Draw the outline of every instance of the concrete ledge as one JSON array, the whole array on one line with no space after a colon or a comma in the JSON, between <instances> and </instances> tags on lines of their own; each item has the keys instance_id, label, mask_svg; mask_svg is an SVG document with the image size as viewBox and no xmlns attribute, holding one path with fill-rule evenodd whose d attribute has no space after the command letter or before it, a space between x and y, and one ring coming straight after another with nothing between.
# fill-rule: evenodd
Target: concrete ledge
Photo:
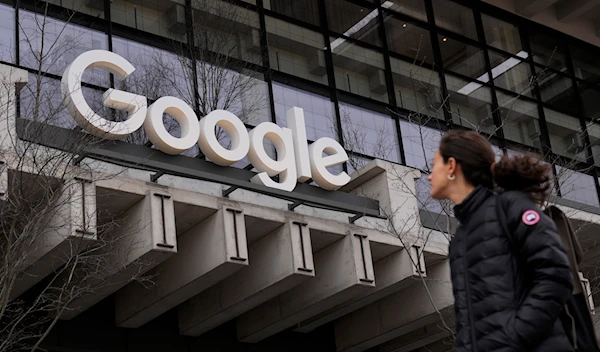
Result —
<instances>
[{"instance_id":1,"label":"concrete ledge","mask_svg":"<svg viewBox=\"0 0 600 352\"><path fill-rule=\"evenodd\" d=\"M85 180L71 180L57 189L59 195L55 201L55 207L46 219L42 220L40 224L45 231L35 238L31 246L31 250L25 260L29 267L19 275L12 289L10 299L14 299L20 295L61 266L74 255L84 250L97 239L96 216L96 189L94 184Z\"/></svg>"},{"instance_id":2,"label":"concrete ledge","mask_svg":"<svg viewBox=\"0 0 600 352\"><path fill-rule=\"evenodd\" d=\"M452 309L454 303L450 278L449 262L447 260L428 269L428 276L426 280L427 288L431 295L431 299L423 283L419 282L407 288L343 317L335 322L334 328L335 332L337 351L363 351L427 325L439 321L439 312Z\"/></svg>"},{"instance_id":3,"label":"concrete ledge","mask_svg":"<svg viewBox=\"0 0 600 352\"><path fill-rule=\"evenodd\" d=\"M330 322L363 307L380 299L394 293L415 283L415 279L421 275L426 276L424 263L422 253L418 253L417 248L413 247L408 250L404 249L390 255L374 264L374 269L377 286L371 290L362 292L351 300L318 315L309 320L300 323L295 330L299 332L309 332L320 326Z\"/></svg>"},{"instance_id":4,"label":"concrete ledge","mask_svg":"<svg viewBox=\"0 0 600 352\"><path fill-rule=\"evenodd\" d=\"M72 319L83 311L126 285L134 279L167 259L177 252L174 211L172 198L166 192L149 190L146 196L126 212L121 226L107 233L104 246L99 252L106 257L105 263L106 267L100 268L95 277L87 277L85 272L82 276L88 280L88 284L93 292L75 300L61 316L61 319Z\"/></svg>"},{"instance_id":5,"label":"concrete ledge","mask_svg":"<svg viewBox=\"0 0 600 352\"><path fill-rule=\"evenodd\" d=\"M191 298L248 265L248 257L244 219L243 213L238 209L223 205L219 210L179 237L177 241L179 250L175 256L158 267L151 273L156 274L155 283L152 287L147 288L136 282L130 284L118 292L116 296L116 321L118 326L122 327L135 328L142 325Z\"/></svg>"},{"instance_id":6,"label":"concrete ledge","mask_svg":"<svg viewBox=\"0 0 600 352\"><path fill-rule=\"evenodd\" d=\"M184 335L197 336L222 324L291 289L301 283L314 276L314 266L309 229L306 224L290 220L278 229L250 246L248 255L253 264L241 270L227 279L187 301L179 307L179 323L180 333Z\"/></svg>"},{"instance_id":7,"label":"concrete ledge","mask_svg":"<svg viewBox=\"0 0 600 352\"><path fill-rule=\"evenodd\" d=\"M239 341L247 342L257 342L292 326L351 299L365 290L371 289L375 286L373 268L369 244L367 238L357 235L347 235L342 239L328 246L314 255L316 277L275 298L239 317L237 324Z\"/></svg>"}]
</instances>

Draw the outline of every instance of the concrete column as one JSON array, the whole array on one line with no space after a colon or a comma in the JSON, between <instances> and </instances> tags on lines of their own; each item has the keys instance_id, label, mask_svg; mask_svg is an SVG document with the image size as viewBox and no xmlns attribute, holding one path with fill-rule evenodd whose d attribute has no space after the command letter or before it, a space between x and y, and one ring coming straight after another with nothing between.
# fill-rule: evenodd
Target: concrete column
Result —
<instances>
[{"instance_id":1,"label":"concrete column","mask_svg":"<svg viewBox=\"0 0 600 352\"><path fill-rule=\"evenodd\" d=\"M347 301L364 291L375 287L375 280L369 242L365 236L352 234L347 236L318 252L314 256L316 274L314 278L240 316L237 323L238 337L243 342L257 342Z\"/></svg>"},{"instance_id":2,"label":"concrete column","mask_svg":"<svg viewBox=\"0 0 600 352\"><path fill-rule=\"evenodd\" d=\"M173 202L170 195L163 191L148 190L144 198L129 209L124 215L122 224L106 233L102 239L103 248L99 250L98 255L103 257L102 261L105 265L87 279L93 292L81 297L73 302L65 313L61 315L61 319L72 319L83 311L115 292L129 283L135 278L167 259L177 252L177 245Z\"/></svg>"},{"instance_id":3,"label":"concrete column","mask_svg":"<svg viewBox=\"0 0 600 352\"><path fill-rule=\"evenodd\" d=\"M59 188L53 208L47 217L40 221L39 226L44 231L34 238L30 251L25 259L26 268L18 277L11 292L11 299L16 298L62 265L73 256L86 248L97 239L96 214L96 188L94 183L83 179L68 180Z\"/></svg>"},{"instance_id":4,"label":"concrete column","mask_svg":"<svg viewBox=\"0 0 600 352\"><path fill-rule=\"evenodd\" d=\"M429 268L426 283L418 282L401 291L386 297L337 320L334 325L337 351L363 351L425 326L440 321L438 312L449 311L453 305L453 297L450 276L449 262L446 260Z\"/></svg>"},{"instance_id":5,"label":"concrete column","mask_svg":"<svg viewBox=\"0 0 600 352\"><path fill-rule=\"evenodd\" d=\"M219 210L178 237L178 254L161 265L150 273L157 275L154 279L155 284L150 287L146 287L135 281L116 293L116 322L119 327L137 328L200 293L248 265L248 254L244 216L241 210L226 206L222 206Z\"/></svg>"},{"instance_id":6,"label":"concrete column","mask_svg":"<svg viewBox=\"0 0 600 352\"><path fill-rule=\"evenodd\" d=\"M218 284L212 287L179 306L179 324L180 332L185 335L197 336L228 321L285 292L314 276L314 267L310 235L307 224L290 220L275 231L252 244L249 249L249 258L252 264Z\"/></svg>"},{"instance_id":7,"label":"concrete column","mask_svg":"<svg viewBox=\"0 0 600 352\"><path fill-rule=\"evenodd\" d=\"M418 170L376 159L354 173L351 181L342 189L352 193L378 200L380 204L382 215L391 219L395 229L403 238L409 236L416 238L421 227L415 180L420 178L421 174Z\"/></svg>"},{"instance_id":8,"label":"concrete column","mask_svg":"<svg viewBox=\"0 0 600 352\"><path fill-rule=\"evenodd\" d=\"M402 289L414 284L420 276L426 277L423 255L417 247L411 247L409 250L403 249L384 258L374 264L374 269L376 281L376 287L370 290L361 292L351 300L335 307L299 324L295 331L302 332L309 332L320 326L330 322Z\"/></svg>"}]
</instances>

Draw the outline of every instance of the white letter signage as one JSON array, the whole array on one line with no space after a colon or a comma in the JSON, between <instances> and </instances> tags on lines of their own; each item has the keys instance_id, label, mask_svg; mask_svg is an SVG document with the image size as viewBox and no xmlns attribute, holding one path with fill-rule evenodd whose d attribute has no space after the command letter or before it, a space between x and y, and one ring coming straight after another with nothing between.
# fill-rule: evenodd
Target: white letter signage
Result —
<instances>
[{"instance_id":1,"label":"white letter signage","mask_svg":"<svg viewBox=\"0 0 600 352\"><path fill-rule=\"evenodd\" d=\"M84 71L89 68L102 68L112 73L121 81L134 72L135 68L125 59L117 54L102 50L93 50L82 54L69 65L63 74L61 88L69 112L78 124L86 131L98 137L108 139L121 139L134 132L143 125L150 141L162 152L173 155L182 153L197 143L200 149L209 161L222 166L230 166L247 156L252 164L259 172L250 181L271 187L292 192L298 182L305 182L311 178L321 187L328 190L336 190L351 180L345 171L334 176L327 168L341 164L349 160L346 152L338 142L324 136L308 146L303 110L295 106L287 112L288 128L281 127L273 123L263 122L248 132L243 122L232 113L224 110L215 110L199 120L192 108L178 97L162 97L147 108L147 97L109 88L104 94L104 106L129 112L128 117L126 121L110 121L96 114L85 101L82 90L81 81ZM180 137L173 136L164 125L163 118L164 113L171 115L180 126ZM231 148L226 148L221 145L216 135L217 126L221 128L228 134L231 141ZM276 160L269 156L264 147L265 138L274 144L277 152ZM274 180L275 175L279 177L278 181Z\"/></svg>"}]
</instances>

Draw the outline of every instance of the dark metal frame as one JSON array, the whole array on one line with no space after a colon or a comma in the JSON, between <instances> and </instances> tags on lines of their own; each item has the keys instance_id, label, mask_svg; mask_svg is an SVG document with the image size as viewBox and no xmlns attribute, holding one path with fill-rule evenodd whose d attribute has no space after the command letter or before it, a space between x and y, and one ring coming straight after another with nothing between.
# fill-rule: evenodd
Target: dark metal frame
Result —
<instances>
[{"instance_id":1,"label":"dark metal frame","mask_svg":"<svg viewBox=\"0 0 600 352\"><path fill-rule=\"evenodd\" d=\"M380 0L352 0L351 2L360 6L378 9L379 31L381 46L374 45L351 38L346 38L349 42L381 53L384 58L385 68L385 79L388 86L389 103L383 103L358 95L336 89L336 84L331 51L329 45L329 37L341 35L328 29L327 11L323 0L315 0L321 21L318 26L265 9L262 0L257 0L256 6L240 0L224 0L256 11L260 21L263 66L255 68L263 73L268 86L271 111L271 120L275 121L272 81L299 87L308 91L328 97L333 102L338 126L338 139L344 145L339 107L340 102L345 102L387 114L395 120L400 148L401 161L405 162L399 119L404 119L410 112L396 105L390 62L391 57L401 60L407 59L388 49L382 11L400 20L415 24L429 31L437 70L439 74L443 97L448 96L445 80L446 73L441 57L437 35L443 35L482 49L484 53L486 69L491 78L491 68L488 49L514 58L516 55L489 46L485 41L482 13L516 25L520 32L524 49L531 53L529 42L529 31L540 30L557 39L560 46L565 48L567 73L559 73L573 81L573 91L578 100L578 110L576 114L548 104L542 101L539 89L535 84L533 98L523 96L519 97L538 105L540 127L542 134L542 151L549 154L560 165L570 165L579 170L590 170L587 174L593 176L598 194L600 194L600 184L598 180L600 169L595 166L587 132L583 129L583 136L587 145L586 162L580 162L552 153L548 131L545 120L544 107L546 107L579 118L582 129L589 120L582 111L582 104L578 84L595 85L576 78L569 47L575 45L582 47L589 51L600 53L600 48L567 35L481 1L457 0L447 0L472 8L477 34L477 40L436 27L432 0L424 0L427 22L390 10L383 10ZM326 45L325 56L327 73L329 78L328 85L324 85L270 69L265 22L266 15L281 19L289 22L322 33ZM116 23L111 21L110 0L104 0L104 19L77 13L70 22L103 31L108 34L108 46L112 49L112 36L116 35L174 52L174 49L167 39ZM11 3L16 10L16 64L19 65L19 26L18 21L19 9L37 12L43 11L39 5L42 1L30 0L10 1L2 0L1 3ZM497 91L514 97L517 93L495 86L493 80L489 82L482 85L491 89L493 93L492 106L497 127L501 125L501 118L498 113ZM520 150L531 150L530 146L504 139L500 128L498 134L492 138L502 149L513 148ZM444 109L445 119L445 126L440 126L438 121L431 121L428 127L447 129L461 128L453 124L448 109ZM50 15L57 18L66 19L65 10L56 5L49 5ZM536 65L531 56L523 61L528 63L534 75ZM186 14L191 14L191 1L186 1ZM469 77L452 72L452 75L471 81ZM191 26L190 16L186 15L186 25ZM93 85L85 85L97 89L104 89ZM359 153L349 152L364 157L370 157ZM52 78L59 78L55 75L47 75ZM188 40L187 46L194 44Z\"/></svg>"},{"instance_id":2,"label":"dark metal frame","mask_svg":"<svg viewBox=\"0 0 600 352\"><path fill-rule=\"evenodd\" d=\"M236 189L244 189L253 191L298 203L313 206L341 211L353 214L358 217L365 216L380 217L379 205L377 201L340 191L327 191L321 188L307 184L299 183L293 192L289 192L268 187L250 182L255 173L249 170L230 167L222 167L205 160L178 155L168 155L150 147L122 142L102 142L91 139L88 147L75 151L70 141L86 141L85 135L79 132L28 120L17 118L17 135L23 140L66 151L78 153L78 157L73 160L74 165L80 162L85 158L90 158L155 172L164 175L171 175L184 177L192 179L215 182L231 186L230 190L225 190L226 196Z\"/></svg>"}]
</instances>

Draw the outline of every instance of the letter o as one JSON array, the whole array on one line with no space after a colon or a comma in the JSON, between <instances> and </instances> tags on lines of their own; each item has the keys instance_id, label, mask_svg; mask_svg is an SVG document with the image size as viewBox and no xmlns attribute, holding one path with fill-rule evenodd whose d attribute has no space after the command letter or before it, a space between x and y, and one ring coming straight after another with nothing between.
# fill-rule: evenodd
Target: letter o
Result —
<instances>
[{"instance_id":1,"label":"letter o","mask_svg":"<svg viewBox=\"0 0 600 352\"><path fill-rule=\"evenodd\" d=\"M213 163L223 166L229 166L243 159L248 153L250 146L250 142L249 135L243 122L236 116L230 112L223 110L216 110L211 112L200 120L199 125L200 130L199 137L197 141L202 153ZM218 126L222 128L228 133L232 144L231 149L227 149L220 144L215 133L215 128Z\"/></svg>"},{"instance_id":2,"label":"letter o","mask_svg":"<svg viewBox=\"0 0 600 352\"><path fill-rule=\"evenodd\" d=\"M192 147L198 139L199 133L199 128L197 116L189 105L180 99L173 97L163 97L159 99L148 108L147 116L144 125L145 130L151 142L160 150L168 154L175 155L183 152ZM165 127L163 121L163 113L167 113L173 116L179 124L181 132L181 137L175 137L170 134Z\"/></svg>"}]
</instances>

